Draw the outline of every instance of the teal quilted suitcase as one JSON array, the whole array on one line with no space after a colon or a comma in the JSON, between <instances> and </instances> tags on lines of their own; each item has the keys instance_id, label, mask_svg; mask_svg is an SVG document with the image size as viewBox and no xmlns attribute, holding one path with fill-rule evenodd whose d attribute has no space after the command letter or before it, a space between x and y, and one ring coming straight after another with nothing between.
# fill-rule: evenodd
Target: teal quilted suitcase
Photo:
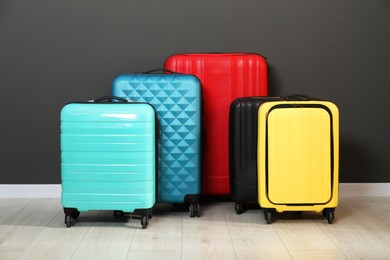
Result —
<instances>
[{"instance_id":1,"label":"teal quilted suitcase","mask_svg":"<svg viewBox=\"0 0 390 260\"><path fill-rule=\"evenodd\" d=\"M189 206L189 213L191 217L200 215L200 209L198 201L201 193L201 124L202 105L201 84L197 77L183 74L151 73L146 72L143 74L134 74L120 75L114 80L112 90L113 95L132 100L142 102L147 102L153 105L156 109L159 117L161 128L161 137L159 141L159 163L158 186L158 194L157 201L169 203L184 203Z\"/></svg>"},{"instance_id":2,"label":"teal quilted suitcase","mask_svg":"<svg viewBox=\"0 0 390 260\"><path fill-rule=\"evenodd\" d=\"M69 227L73 221L82 211L97 210L109 210L126 212L141 216L141 224L144 229L148 224L152 209L156 201L157 148L157 137L156 130L158 126L157 116L154 108L151 104L130 102L121 98L119 102L101 102L107 100L112 101L116 97L105 97L91 102L77 103L71 103L64 106L61 112L61 167L62 189L62 203L65 214L65 224Z\"/></svg>"}]
</instances>

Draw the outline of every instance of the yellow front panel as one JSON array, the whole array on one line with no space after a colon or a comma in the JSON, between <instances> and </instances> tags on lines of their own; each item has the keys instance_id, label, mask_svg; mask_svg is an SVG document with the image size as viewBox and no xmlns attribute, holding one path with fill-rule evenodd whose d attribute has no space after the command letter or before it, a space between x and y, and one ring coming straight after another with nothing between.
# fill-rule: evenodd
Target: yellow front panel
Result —
<instances>
[{"instance_id":1,"label":"yellow front panel","mask_svg":"<svg viewBox=\"0 0 390 260\"><path fill-rule=\"evenodd\" d=\"M320 204L328 202L331 198L332 194L331 186L332 182L331 178L332 174L331 155L331 120L330 115L325 109L316 107L297 107L293 108L277 108L270 111L268 117L267 125L268 143L268 196L270 201L275 204Z\"/></svg>"}]
</instances>

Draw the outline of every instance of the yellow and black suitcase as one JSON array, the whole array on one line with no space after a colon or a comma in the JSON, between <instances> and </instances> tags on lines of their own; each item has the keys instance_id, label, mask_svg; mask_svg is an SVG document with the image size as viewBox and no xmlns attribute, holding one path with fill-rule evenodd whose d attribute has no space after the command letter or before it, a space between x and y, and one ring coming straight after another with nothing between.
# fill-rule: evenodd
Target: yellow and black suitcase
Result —
<instances>
[{"instance_id":1,"label":"yellow and black suitcase","mask_svg":"<svg viewBox=\"0 0 390 260\"><path fill-rule=\"evenodd\" d=\"M259 204L263 208L265 219L269 225L272 221L273 212L296 211L309 211L322 212L323 216L327 218L329 225L334 221L334 211L338 204L338 179L339 151L339 113L336 105L328 101L311 100L303 98L297 98L297 100L287 100L267 102L262 104L259 108L258 119L258 194Z\"/></svg>"}]
</instances>

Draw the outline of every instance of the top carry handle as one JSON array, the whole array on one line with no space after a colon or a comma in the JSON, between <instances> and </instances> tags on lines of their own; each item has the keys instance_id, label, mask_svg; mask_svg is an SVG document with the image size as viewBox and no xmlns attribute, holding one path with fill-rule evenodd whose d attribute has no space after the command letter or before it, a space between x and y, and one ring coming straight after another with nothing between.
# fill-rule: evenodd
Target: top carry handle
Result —
<instances>
[{"instance_id":1,"label":"top carry handle","mask_svg":"<svg viewBox=\"0 0 390 260\"><path fill-rule=\"evenodd\" d=\"M157 72L161 72L165 73L167 72L171 74L179 74L181 73L174 72L174 71L162 68L155 68L157 69L153 69L148 71L143 72L145 71L141 71L141 73L146 74L151 74Z\"/></svg>"},{"instance_id":2,"label":"top carry handle","mask_svg":"<svg viewBox=\"0 0 390 260\"><path fill-rule=\"evenodd\" d=\"M283 97L282 100L287 101L305 101L316 100L318 101L319 99L311 97L306 95L298 94L293 94L295 95L291 95Z\"/></svg>"},{"instance_id":3,"label":"top carry handle","mask_svg":"<svg viewBox=\"0 0 390 260\"><path fill-rule=\"evenodd\" d=\"M97 103L102 102L107 100L109 102L113 102L113 100L115 100L126 103L131 102L123 98L115 96L104 96L99 98L98 98L94 100L89 101L92 102Z\"/></svg>"}]
</instances>

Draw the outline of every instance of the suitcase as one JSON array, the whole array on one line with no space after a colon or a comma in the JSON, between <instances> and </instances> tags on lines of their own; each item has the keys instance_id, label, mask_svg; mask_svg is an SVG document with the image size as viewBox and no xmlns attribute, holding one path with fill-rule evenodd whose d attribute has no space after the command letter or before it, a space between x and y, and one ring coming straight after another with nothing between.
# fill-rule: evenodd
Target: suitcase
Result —
<instances>
[{"instance_id":1,"label":"suitcase","mask_svg":"<svg viewBox=\"0 0 390 260\"><path fill-rule=\"evenodd\" d=\"M141 226L146 229L156 200L157 134L158 123L155 109L150 104L142 103L131 103L123 99L119 102L111 103L102 101L119 99L114 97L104 97L90 102L70 103L64 106L61 112L61 164L62 196L61 200L65 215L65 223L67 227L71 226L73 219L78 217L80 212L94 210L109 210L126 212L141 216Z\"/></svg>"},{"instance_id":2,"label":"suitcase","mask_svg":"<svg viewBox=\"0 0 390 260\"><path fill-rule=\"evenodd\" d=\"M240 98L233 101L230 107L229 120L229 162L230 190L231 196L235 204L235 210L238 215L245 211L246 202L254 202L258 205L257 159L258 109L261 104L268 101L276 101L281 99L278 97L246 97Z\"/></svg>"},{"instance_id":3,"label":"suitcase","mask_svg":"<svg viewBox=\"0 0 390 260\"><path fill-rule=\"evenodd\" d=\"M279 212L290 211L312 211L321 212L327 219L329 224L333 223L335 209L338 203L339 127L339 114L337 106L328 101L306 100L294 100L282 101L266 102L260 106L258 116L258 178L259 204L263 208L266 220L269 225L272 221L272 215L275 210Z\"/></svg>"},{"instance_id":4,"label":"suitcase","mask_svg":"<svg viewBox=\"0 0 390 260\"><path fill-rule=\"evenodd\" d=\"M150 72L158 72L158 70L140 74L136 74L120 75L114 80L112 90L113 95L132 100L151 103L156 109L159 116L161 128L161 137L159 141L159 163L158 186L158 194L157 201L169 203L184 203L189 206L189 212L191 217L200 215L200 209L198 201L201 192L201 88L199 80L194 75L174 74L156 74Z\"/></svg>"},{"instance_id":5,"label":"suitcase","mask_svg":"<svg viewBox=\"0 0 390 260\"><path fill-rule=\"evenodd\" d=\"M267 96L268 92L268 77L267 64L264 58L258 54L246 53L196 53L194 54L178 54L168 57L165 63L165 68L176 72L192 74L198 77L202 84L204 103L204 110L203 123L205 131L205 142L203 170L203 193L207 195L229 195L229 175L228 132L229 108L232 101L237 98L248 96Z\"/></svg>"}]
</instances>

